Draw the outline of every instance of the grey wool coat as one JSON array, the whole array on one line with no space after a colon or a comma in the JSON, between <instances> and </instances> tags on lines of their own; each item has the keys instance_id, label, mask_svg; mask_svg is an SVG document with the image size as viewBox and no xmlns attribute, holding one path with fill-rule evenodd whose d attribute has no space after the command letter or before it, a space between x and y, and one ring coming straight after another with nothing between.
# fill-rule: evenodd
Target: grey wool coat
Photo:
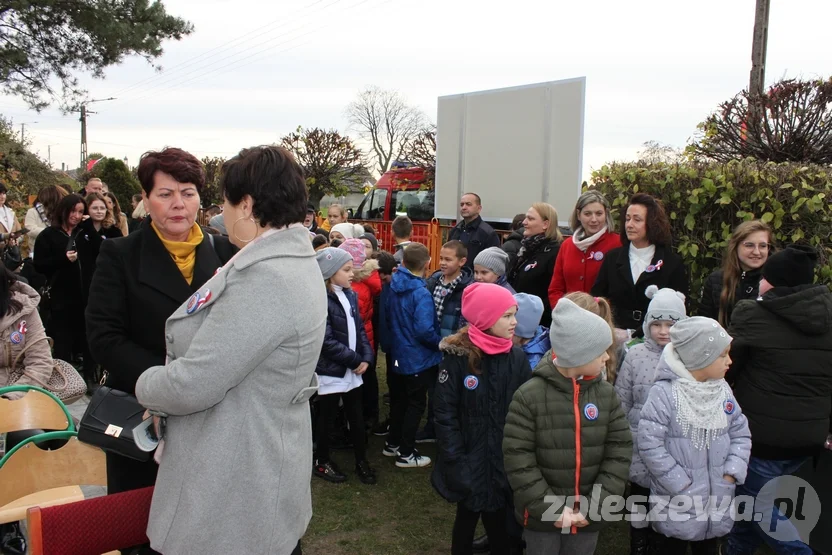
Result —
<instances>
[{"instance_id":1,"label":"grey wool coat","mask_svg":"<svg viewBox=\"0 0 832 555\"><path fill-rule=\"evenodd\" d=\"M642 408L647 400L651 388L656 381L658 365L661 357L662 349L654 340L648 338L644 342L631 347L627 353L618 372L615 384L615 389L622 407L628 419L633 439L633 457L629 473L630 481L645 488L649 488L649 474L639 455L637 437Z\"/></svg>"},{"instance_id":2,"label":"grey wool coat","mask_svg":"<svg viewBox=\"0 0 832 555\"><path fill-rule=\"evenodd\" d=\"M671 384L687 371L670 343L665 349L658 370L658 380L652 388L641 413L641 420L638 427L638 442L641 458L650 474L650 499L651 523L654 530L668 537L691 541L698 541L726 536L734 526L731 506L737 484L742 485L746 478L751 446L751 436L747 420L735 398L728 399L723 403L727 424L712 440L709 446L698 450L684 433L677 417L677 411ZM670 507L675 507L674 512L681 518L669 518ZM685 509L680 508L687 498L694 502ZM724 475L732 476L737 483L726 481Z\"/></svg>"},{"instance_id":3,"label":"grey wool coat","mask_svg":"<svg viewBox=\"0 0 832 555\"><path fill-rule=\"evenodd\" d=\"M141 375L136 386L136 396L143 406L169 414L148 529L152 548L167 555L238 553L290 555L311 519L312 442L309 399L318 388L314 371L325 334L327 306L323 280L305 227L293 227L262 237L244 248L168 319L165 329L168 364L150 368Z\"/></svg>"}]
</instances>

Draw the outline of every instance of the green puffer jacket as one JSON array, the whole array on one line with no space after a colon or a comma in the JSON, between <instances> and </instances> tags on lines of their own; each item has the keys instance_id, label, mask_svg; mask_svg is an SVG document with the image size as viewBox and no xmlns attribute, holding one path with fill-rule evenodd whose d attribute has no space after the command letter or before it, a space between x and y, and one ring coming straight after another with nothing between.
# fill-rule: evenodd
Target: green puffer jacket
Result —
<instances>
[{"instance_id":1,"label":"green puffer jacket","mask_svg":"<svg viewBox=\"0 0 832 555\"><path fill-rule=\"evenodd\" d=\"M598 377L591 380L577 380L564 377L554 366L550 350L534 370L533 377L517 390L510 405L504 432L503 449L505 470L514 494L516 518L526 527L536 531L561 531L553 525L560 517L565 496L582 496L595 505L586 517L590 524L582 528L572 527L572 533L598 531L604 524L598 521L605 498L611 495L622 496L627 482L632 453L632 440L628 422L612 385ZM545 501L546 496L561 496L561 504Z\"/></svg>"}]
</instances>

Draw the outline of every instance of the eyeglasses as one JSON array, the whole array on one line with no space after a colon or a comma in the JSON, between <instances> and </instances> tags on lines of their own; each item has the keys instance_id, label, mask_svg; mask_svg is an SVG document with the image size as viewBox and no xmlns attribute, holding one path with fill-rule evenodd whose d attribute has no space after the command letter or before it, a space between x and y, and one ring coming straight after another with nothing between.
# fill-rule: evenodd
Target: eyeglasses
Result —
<instances>
[{"instance_id":1,"label":"eyeglasses","mask_svg":"<svg viewBox=\"0 0 832 555\"><path fill-rule=\"evenodd\" d=\"M758 249L761 251L766 251L770 249L770 244L764 242L762 243L756 244L752 242L745 242L741 244L745 249L754 251L752 250Z\"/></svg>"}]
</instances>

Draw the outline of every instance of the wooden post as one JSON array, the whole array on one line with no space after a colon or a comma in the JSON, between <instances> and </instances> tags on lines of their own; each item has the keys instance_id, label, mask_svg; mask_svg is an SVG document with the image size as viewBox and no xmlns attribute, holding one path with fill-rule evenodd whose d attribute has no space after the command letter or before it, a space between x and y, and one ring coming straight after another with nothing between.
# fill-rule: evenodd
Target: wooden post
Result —
<instances>
[{"instance_id":1,"label":"wooden post","mask_svg":"<svg viewBox=\"0 0 832 555\"><path fill-rule=\"evenodd\" d=\"M756 0L756 9L752 48L752 68L750 73L749 94L749 124L756 127L761 115L758 102L764 93L765 81L765 73L768 27L770 8L770 0Z\"/></svg>"}]
</instances>

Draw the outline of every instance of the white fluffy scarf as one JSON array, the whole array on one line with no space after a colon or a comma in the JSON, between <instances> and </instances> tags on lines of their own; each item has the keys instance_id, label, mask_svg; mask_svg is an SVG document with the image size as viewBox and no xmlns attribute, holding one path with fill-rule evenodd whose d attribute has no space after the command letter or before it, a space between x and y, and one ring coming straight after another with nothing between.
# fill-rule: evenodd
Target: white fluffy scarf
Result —
<instances>
[{"instance_id":1,"label":"white fluffy scarf","mask_svg":"<svg viewBox=\"0 0 832 555\"><path fill-rule=\"evenodd\" d=\"M575 232L572 238L574 244L580 251L584 252L604 235L607 231L607 227L605 226L598 232L591 236L587 237L585 235L585 231L581 228Z\"/></svg>"},{"instance_id":2,"label":"white fluffy scarf","mask_svg":"<svg viewBox=\"0 0 832 555\"><path fill-rule=\"evenodd\" d=\"M683 435L689 438L696 449L708 448L713 440L728 426L727 416L724 410L724 402L733 396L730 387L724 379L698 382L685 367L672 345L668 343L663 352L662 357L667 363L669 368L679 379L673 381L672 390L676 411L676 420L681 426Z\"/></svg>"}]
</instances>

